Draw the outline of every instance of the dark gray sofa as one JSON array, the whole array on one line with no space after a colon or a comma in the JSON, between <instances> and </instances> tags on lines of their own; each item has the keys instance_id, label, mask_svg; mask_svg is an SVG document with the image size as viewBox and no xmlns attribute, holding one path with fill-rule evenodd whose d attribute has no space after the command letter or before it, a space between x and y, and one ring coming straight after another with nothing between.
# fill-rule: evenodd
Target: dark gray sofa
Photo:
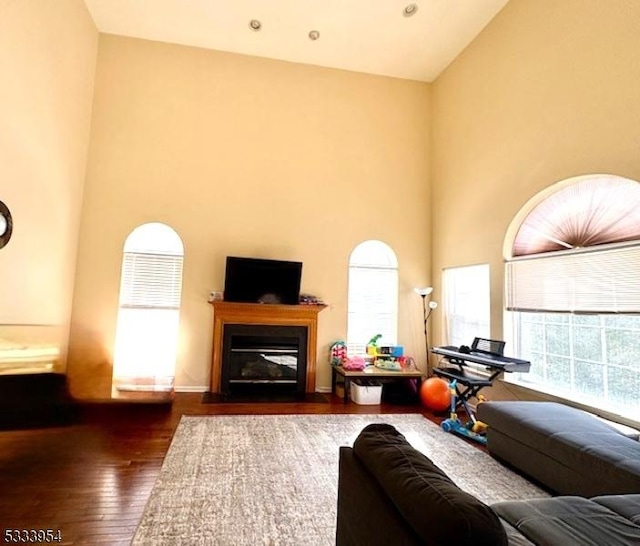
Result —
<instances>
[{"instance_id":1,"label":"dark gray sofa","mask_svg":"<svg viewBox=\"0 0 640 546\"><path fill-rule=\"evenodd\" d=\"M533 544L553 546L628 546L640 544L640 495L609 496L590 499L569 496L497 503L490 507L457 487L448 476L423 454L413 448L393 426L385 424L373 424L365 427L351 447L340 447L336 546L401 546L420 545L529 546Z\"/></svg>"},{"instance_id":2,"label":"dark gray sofa","mask_svg":"<svg viewBox=\"0 0 640 546\"><path fill-rule=\"evenodd\" d=\"M511 401L492 401L478 405L477 418L489 426L487 433L487 447L491 455L520 471L557 494L591 497L598 495L640 493L640 442L627 437L617 429L581 410L555 402Z\"/></svg>"}]
</instances>

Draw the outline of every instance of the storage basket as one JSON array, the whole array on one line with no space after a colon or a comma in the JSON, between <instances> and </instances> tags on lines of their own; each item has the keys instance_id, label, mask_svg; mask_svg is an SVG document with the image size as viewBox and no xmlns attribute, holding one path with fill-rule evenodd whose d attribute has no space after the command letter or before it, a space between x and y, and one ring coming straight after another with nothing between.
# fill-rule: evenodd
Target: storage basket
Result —
<instances>
[{"instance_id":1,"label":"storage basket","mask_svg":"<svg viewBox=\"0 0 640 546\"><path fill-rule=\"evenodd\" d=\"M350 392L351 400L357 404L362 405L375 405L381 403L382 385L375 385L370 384L362 385L354 381L350 382Z\"/></svg>"}]
</instances>

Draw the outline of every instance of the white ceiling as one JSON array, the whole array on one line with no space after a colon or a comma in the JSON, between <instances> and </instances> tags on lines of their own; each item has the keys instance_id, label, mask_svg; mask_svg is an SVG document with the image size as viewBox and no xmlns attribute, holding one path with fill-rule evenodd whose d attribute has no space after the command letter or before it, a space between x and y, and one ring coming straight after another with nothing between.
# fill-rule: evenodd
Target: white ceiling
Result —
<instances>
[{"instance_id":1,"label":"white ceiling","mask_svg":"<svg viewBox=\"0 0 640 546\"><path fill-rule=\"evenodd\" d=\"M84 0L100 32L322 66L428 82L433 81L505 5L508 0ZM413 17L404 17L403 10L409 3L415 3L419 8ZM262 29L256 33L248 27L252 18L262 22ZM311 30L319 30L320 38L314 42L307 36Z\"/></svg>"}]
</instances>

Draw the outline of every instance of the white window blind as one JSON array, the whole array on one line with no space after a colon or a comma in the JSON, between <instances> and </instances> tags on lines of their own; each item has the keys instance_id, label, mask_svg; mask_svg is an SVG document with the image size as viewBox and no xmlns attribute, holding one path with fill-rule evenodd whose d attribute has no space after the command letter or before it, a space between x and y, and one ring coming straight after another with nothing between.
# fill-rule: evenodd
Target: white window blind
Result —
<instances>
[{"instance_id":1,"label":"white window blind","mask_svg":"<svg viewBox=\"0 0 640 546\"><path fill-rule=\"evenodd\" d=\"M506 263L505 280L505 298L507 311L575 312L590 313L640 313L640 245L634 245L602 245L583 250L561 251L546 255L516 259Z\"/></svg>"},{"instance_id":2,"label":"white window blind","mask_svg":"<svg viewBox=\"0 0 640 546\"><path fill-rule=\"evenodd\" d=\"M122 278L120 297L120 307L178 309L180 305L182 278L183 257L169 254L153 254L130 252L125 252L123 257Z\"/></svg>"},{"instance_id":3,"label":"white window blind","mask_svg":"<svg viewBox=\"0 0 640 546\"><path fill-rule=\"evenodd\" d=\"M539 253L591 247L599 245L632 241L640 239L640 185L636 181L612 175L587 175L556 184L553 193L544 192L545 196L529 212L519 227L513 243L512 256L530 256Z\"/></svg>"},{"instance_id":4,"label":"white window blind","mask_svg":"<svg viewBox=\"0 0 640 546\"><path fill-rule=\"evenodd\" d=\"M379 241L366 241L357 246L351 255L349 269L347 345L349 355L365 354L367 342L378 333L382 336L378 343L393 345L397 343L397 316L398 282L397 260L393 251L389 246Z\"/></svg>"}]
</instances>

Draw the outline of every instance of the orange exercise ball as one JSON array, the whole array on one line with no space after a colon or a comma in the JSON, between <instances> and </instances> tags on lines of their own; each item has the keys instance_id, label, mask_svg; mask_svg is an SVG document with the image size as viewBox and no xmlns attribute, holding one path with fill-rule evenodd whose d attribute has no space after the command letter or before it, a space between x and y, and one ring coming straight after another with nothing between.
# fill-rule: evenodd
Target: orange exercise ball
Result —
<instances>
[{"instance_id":1,"label":"orange exercise ball","mask_svg":"<svg viewBox=\"0 0 640 546\"><path fill-rule=\"evenodd\" d=\"M423 382L420 391L420 395L423 405L434 411L443 411L449 408L451 401L451 395L449 383L443 379L436 377L432 377Z\"/></svg>"}]
</instances>

